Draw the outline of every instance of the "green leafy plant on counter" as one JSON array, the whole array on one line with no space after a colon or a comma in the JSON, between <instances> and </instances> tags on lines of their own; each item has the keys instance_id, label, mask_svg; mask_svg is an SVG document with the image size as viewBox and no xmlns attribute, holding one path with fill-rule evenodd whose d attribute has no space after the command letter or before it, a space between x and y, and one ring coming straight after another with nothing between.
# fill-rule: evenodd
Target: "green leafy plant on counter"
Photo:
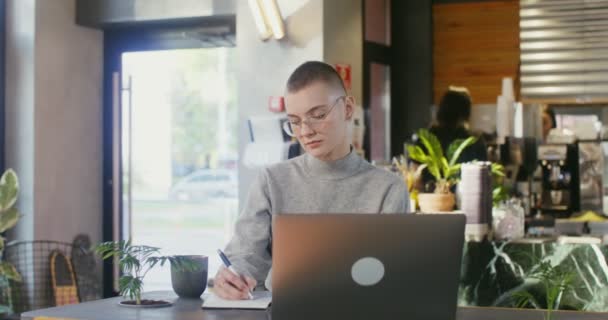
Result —
<instances>
[{"instance_id":1,"label":"green leafy plant on counter","mask_svg":"<svg viewBox=\"0 0 608 320\"><path fill-rule=\"evenodd\" d=\"M509 197L508 189L505 187L503 182L505 174L504 173L504 167L500 164L496 163L492 163L491 166L492 181L493 189L492 193L493 205L495 207L500 203L507 200Z\"/></svg>"},{"instance_id":2,"label":"green leafy plant on counter","mask_svg":"<svg viewBox=\"0 0 608 320\"><path fill-rule=\"evenodd\" d=\"M127 296L138 305L142 304L141 296L143 289L143 281L145 276L151 269L157 265L163 266L168 260L175 269L182 271L197 271L199 267L195 262L183 256L159 256L160 248L142 245L132 245L130 240L116 242L114 241L101 243L95 249L96 253L102 257L102 259L117 258L121 274L119 281L119 294L126 298Z\"/></svg>"},{"instance_id":3,"label":"green leafy plant on counter","mask_svg":"<svg viewBox=\"0 0 608 320\"><path fill-rule=\"evenodd\" d=\"M19 182L17 174L11 168L4 172L0 178L0 233L3 233L16 225L21 215L15 207L18 197L19 191ZM12 296L11 292L10 281L21 282L22 278L15 266L1 258L0 261L0 284L6 299L6 305L0 305L0 313L12 313ZM0 255L2 258L5 247L5 238L0 235Z\"/></svg>"},{"instance_id":4,"label":"green leafy plant on counter","mask_svg":"<svg viewBox=\"0 0 608 320\"><path fill-rule=\"evenodd\" d=\"M477 137L470 137L466 139L460 139L456 140L450 144L445 155L444 155L441 144L438 138L427 129L419 129L418 135L423 147L416 145L408 145L407 148L409 157L413 160L422 163L418 170L420 171L426 168L435 179L435 193L450 193L450 187L454 185L458 182L457 178L460 171L461 165L457 162L463 151L477 141Z\"/></svg>"},{"instance_id":5,"label":"green leafy plant on counter","mask_svg":"<svg viewBox=\"0 0 608 320\"><path fill-rule=\"evenodd\" d=\"M545 305L546 311L544 314L544 320L552 320L553 310L558 310L560 306L561 300L564 294L573 289L573 285L576 273L558 267L552 266L549 261L542 261L537 264L526 277L538 280L542 286L544 291ZM516 300L516 307L521 308L530 306L537 309L542 309L541 301L538 301L530 291L522 290L514 293L513 296Z\"/></svg>"}]
</instances>

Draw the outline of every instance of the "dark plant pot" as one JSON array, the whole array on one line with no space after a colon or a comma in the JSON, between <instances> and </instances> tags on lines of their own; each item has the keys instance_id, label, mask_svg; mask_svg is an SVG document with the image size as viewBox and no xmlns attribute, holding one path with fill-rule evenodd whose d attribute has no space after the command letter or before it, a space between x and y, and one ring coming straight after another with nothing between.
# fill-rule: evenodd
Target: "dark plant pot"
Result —
<instances>
[{"instance_id":1,"label":"dark plant pot","mask_svg":"<svg viewBox=\"0 0 608 320\"><path fill-rule=\"evenodd\" d=\"M208 257L200 255L192 255L188 256L181 256L190 259L198 265L198 270L194 271L187 271L177 270L172 264L171 269L171 280L173 289L178 296L184 298L199 298L205 290L207 285L208 267Z\"/></svg>"}]
</instances>

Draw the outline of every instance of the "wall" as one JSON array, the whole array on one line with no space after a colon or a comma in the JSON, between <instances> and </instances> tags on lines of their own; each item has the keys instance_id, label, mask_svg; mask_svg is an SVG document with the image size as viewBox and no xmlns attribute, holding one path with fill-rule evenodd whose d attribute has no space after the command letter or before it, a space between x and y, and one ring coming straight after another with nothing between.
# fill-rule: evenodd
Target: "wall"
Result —
<instances>
[{"instance_id":1,"label":"wall","mask_svg":"<svg viewBox=\"0 0 608 320\"><path fill-rule=\"evenodd\" d=\"M332 0L330 1L324 1L323 12L323 57L325 62L332 64L350 64L351 68L351 72L352 86L351 93L355 98L358 104L363 104L363 20L362 4L360 0Z\"/></svg>"},{"instance_id":2,"label":"wall","mask_svg":"<svg viewBox=\"0 0 608 320\"><path fill-rule=\"evenodd\" d=\"M48 1L38 0L36 8L36 105L35 137L37 143L35 201L36 221L35 228L36 238L70 241L79 231L89 234L94 241L101 240L102 176L101 164L102 120L102 94L103 39L101 31L75 26L75 0Z\"/></svg>"},{"instance_id":3,"label":"wall","mask_svg":"<svg viewBox=\"0 0 608 320\"><path fill-rule=\"evenodd\" d=\"M7 116L7 155L7 165L15 168L21 176L22 192L20 207L25 217L18 225L19 231L16 236L21 239L33 239L54 240L71 242L74 236L84 232L95 242L101 240L102 194L101 148L102 144L102 112L101 99L103 38L100 31L75 26L75 0L58 0L54 1L36 0L8 0L9 17L19 17L10 21L7 30Z\"/></svg>"},{"instance_id":4,"label":"wall","mask_svg":"<svg viewBox=\"0 0 608 320\"><path fill-rule=\"evenodd\" d=\"M477 1L458 3L441 3L433 5L433 75L434 103L438 103L441 96L449 85L465 86L470 90L474 103L496 103L496 99L501 91L501 78L506 77L518 78L519 60L519 1L508 0L506 1Z\"/></svg>"},{"instance_id":5,"label":"wall","mask_svg":"<svg viewBox=\"0 0 608 320\"><path fill-rule=\"evenodd\" d=\"M307 60L323 60L323 0L279 0L278 3L286 22L287 35L285 40L280 41L270 40L264 43L259 39L247 1L237 1L237 49L238 72L239 146L239 155L242 157L246 145L249 141L249 132L246 123L250 116L268 115L267 102L269 96L283 96L285 83L290 74L298 65ZM241 208L244 203L250 185L258 171L244 167L240 160L239 171L239 201Z\"/></svg>"}]
</instances>

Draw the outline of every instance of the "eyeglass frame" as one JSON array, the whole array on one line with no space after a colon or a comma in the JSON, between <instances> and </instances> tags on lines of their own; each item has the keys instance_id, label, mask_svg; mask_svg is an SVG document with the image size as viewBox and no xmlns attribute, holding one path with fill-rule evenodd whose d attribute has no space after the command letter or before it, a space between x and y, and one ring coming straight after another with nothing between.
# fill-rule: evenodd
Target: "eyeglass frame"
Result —
<instances>
[{"instance_id":1,"label":"eyeglass frame","mask_svg":"<svg viewBox=\"0 0 608 320\"><path fill-rule=\"evenodd\" d=\"M309 116L299 121L301 123L297 124L292 123L289 119L283 123L283 129L285 133L292 137L296 136L295 130L289 127L292 126L297 126L299 131L300 129L301 131L302 125L306 124L309 128L314 130L313 127L325 121L325 120L333 110L340 100L347 98L347 96L344 95L337 97L334 101L330 106L327 112L326 112L320 116L315 117L313 116ZM307 113L311 111L309 110Z\"/></svg>"}]
</instances>

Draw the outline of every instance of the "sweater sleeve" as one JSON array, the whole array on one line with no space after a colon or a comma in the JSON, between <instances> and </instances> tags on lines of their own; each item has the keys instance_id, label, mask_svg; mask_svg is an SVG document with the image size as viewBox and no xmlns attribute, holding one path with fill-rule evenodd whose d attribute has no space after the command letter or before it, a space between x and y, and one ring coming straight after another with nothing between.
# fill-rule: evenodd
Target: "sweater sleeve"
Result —
<instances>
[{"instance_id":1,"label":"sweater sleeve","mask_svg":"<svg viewBox=\"0 0 608 320\"><path fill-rule=\"evenodd\" d=\"M386 193L383 200L382 204L381 213L407 213L409 209L409 194L406 187L404 182L399 179L399 180L391 184Z\"/></svg>"},{"instance_id":2,"label":"sweater sleeve","mask_svg":"<svg viewBox=\"0 0 608 320\"><path fill-rule=\"evenodd\" d=\"M271 264L271 255L269 249L271 238L271 206L268 188L267 171L264 169L257 177L253 184L250 186L248 195L244 206L236 222L235 227L234 234L227 246L225 252L231 261L233 265L238 271L251 276L256 279L259 285L263 285Z\"/></svg>"}]
</instances>

